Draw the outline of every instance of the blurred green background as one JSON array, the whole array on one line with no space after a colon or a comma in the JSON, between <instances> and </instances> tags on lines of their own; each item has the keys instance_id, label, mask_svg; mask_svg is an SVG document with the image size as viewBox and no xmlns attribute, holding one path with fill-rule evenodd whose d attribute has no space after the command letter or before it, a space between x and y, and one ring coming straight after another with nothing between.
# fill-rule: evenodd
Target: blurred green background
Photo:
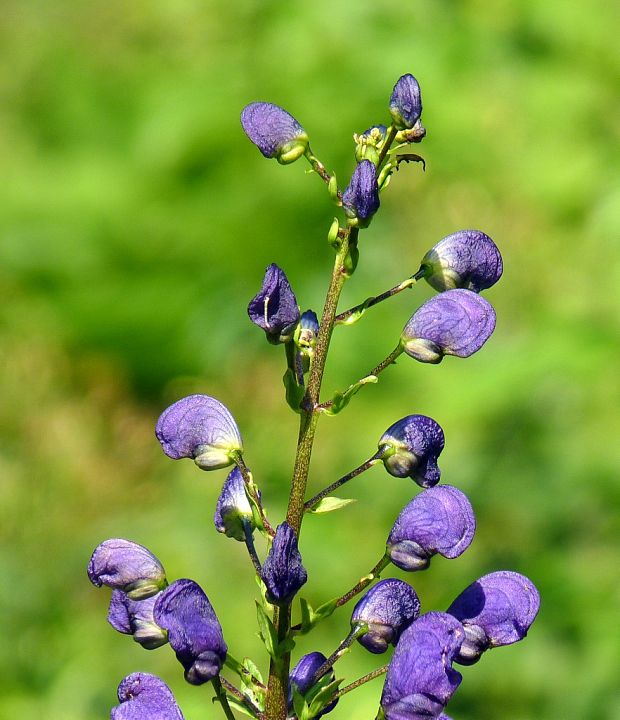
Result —
<instances>
[{"instance_id":1,"label":"blurred green background","mask_svg":"<svg viewBox=\"0 0 620 720\"><path fill-rule=\"evenodd\" d=\"M152 429L165 405L194 390L216 395L231 409L241 427L248 455L273 519L283 517L298 422L282 401L283 356L248 321L245 309L270 261L284 266L302 307L320 310L332 260L325 236L334 210L320 181L301 162L285 168L263 158L240 131L238 112L251 100L270 100L288 108L310 133L314 150L343 183L353 170L351 133L387 119L387 100L398 75L413 71L422 85L428 137L419 148L428 165L403 167L382 200L382 211L361 238L361 266L343 294L344 309L414 273L424 252L443 236L463 227L481 228L496 240L506 261L504 279L486 295L498 310L498 329L483 351L465 362L450 357L438 367L403 359L338 417L322 421L311 472L311 489L318 490L369 457L386 426L412 411L433 415L447 432L442 477L468 492L480 527L471 549L457 561L435 560L430 571L410 577L426 609L444 609L463 587L485 572L508 567L529 575L541 590L542 610L526 642L492 652L469 669L449 709L455 720L620 718L618 612L619 468L619 324L618 46L612 2L473 0L258 2L249 0L3 1L0 21L0 154L3 178L0 191L0 577L3 641L0 647L0 718L86 720L108 717L120 678L137 669L158 673L172 686L187 720L220 716L209 689L187 686L169 647L149 653L111 629L105 620L109 591L92 588L84 572L91 550L106 537L128 537L147 545L163 560L171 579L190 576L202 583L220 616L232 653L266 663L254 626L254 584L243 546L213 532L212 513L225 472L202 474L189 462L173 463L162 455ZM390 525L415 488L376 467L355 481L349 492L361 501L337 514L307 518L300 546L311 579L302 593L315 605L345 590L378 560ZM431 293L420 286L376 308L355 327L336 330L324 390L346 386L388 354L410 313ZM296 652L331 651L349 624L345 608L300 642ZM374 718L381 679L342 699L332 718ZM384 661L357 648L338 664L349 681Z\"/></svg>"}]
</instances>

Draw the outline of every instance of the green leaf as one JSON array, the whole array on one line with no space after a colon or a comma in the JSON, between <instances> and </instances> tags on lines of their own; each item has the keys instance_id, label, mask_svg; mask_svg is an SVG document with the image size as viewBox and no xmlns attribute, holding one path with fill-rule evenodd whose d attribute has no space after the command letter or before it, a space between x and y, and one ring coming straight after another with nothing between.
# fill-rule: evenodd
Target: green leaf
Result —
<instances>
[{"instance_id":1,"label":"green leaf","mask_svg":"<svg viewBox=\"0 0 620 720\"><path fill-rule=\"evenodd\" d=\"M262 711L264 708L265 692L258 683L263 683L263 678L258 668L252 660L246 657L241 665L239 674L241 679L240 686L241 691Z\"/></svg>"},{"instance_id":2,"label":"green leaf","mask_svg":"<svg viewBox=\"0 0 620 720\"><path fill-rule=\"evenodd\" d=\"M230 706L239 712L247 716L253 718L257 717L252 713L248 707L231 696L228 696L228 702Z\"/></svg>"},{"instance_id":3,"label":"green leaf","mask_svg":"<svg viewBox=\"0 0 620 720\"><path fill-rule=\"evenodd\" d=\"M290 635L278 644L277 649L277 656L280 658L285 654L292 651L296 644L294 639Z\"/></svg>"},{"instance_id":4,"label":"green leaf","mask_svg":"<svg viewBox=\"0 0 620 720\"><path fill-rule=\"evenodd\" d=\"M300 634L304 634L309 631L312 627L312 621L314 614L314 612L309 602L304 598L300 598L301 622L301 627Z\"/></svg>"},{"instance_id":5,"label":"green leaf","mask_svg":"<svg viewBox=\"0 0 620 720\"><path fill-rule=\"evenodd\" d=\"M300 720L309 718L309 707L303 695L299 691L296 685L292 683L293 706L296 716Z\"/></svg>"},{"instance_id":6,"label":"green leaf","mask_svg":"<svg viewBox=\"0 0 620 720\"><path fill-rule=\"evenodd\" d=\"M256 600L258 627L259 625L259 636L263 642L270 656L277 661L278 657L277 652L278 644L277 632L273 623L266 613L264 609L260 603Z\"/></svg>"},{"instance_id":7,"label":"green leaf","mask_svg":"<svg viewBox=\"0 0 620 720\"><path fill-rule=\"evenodd\" d=\"M310 509L310 512L316 514L322 514L332 512L340 509L358 501L355 499L343 499L332 496L324 497L317 505Z\"/></svg>"},{"instance_id":8,"label":"green leaf","mask_svg":"<svg viewBox=\"0 0 620 720\"><path fill-rule=\"evenodd\" d=\"M303 598L300 598L301 617L301 627L297 633L303 635L309 632L322 620L328 617L334 612L338 598L329 601L320 606L315 611L311 606L309 602Z\"/></svg>"},{"instance_id":9,"label":"green leaf","mask_svg":"<svg viewBox=\"0 0 620 720\"><path fill-rule=\"evenodd\" d=\"M286 402L295 412L299 412L301 403L305 393L305 388L299 385L295 373L290 367L283 375L283 381L286 392Z\"/></svg>"},{"instance_id":10,"label":"green leaf","mask_svg":"<svg viewBox=\"0 0 620 720\"><path fill-rule=\"evenodd\" d=\"M319 714L333 699L338 690L343 679L337 679L322 687L319 690L313 697L310 703L310 718L312 718Z\"/></svg>"},{"instance_id":11,"label":"green leaf","mask_svg":"<svg viewBox=\"0 0 620 720\"><path fill-rule=\"evenodd\" d=\"M315 611L315 616L320 620L324 619L330 616L335 610L337 606L338 598L334 598L318 607Z\"/></svg>"},{"instance_id":12,"label":"green leaf","mask_svg":"<svg viewBox=\"0 0 620 720\"><path fill-rule=\"evenodd\" d=\"M320 410L325 413L331 416L338 414L347 406L354 395L366 384L374 384L378 382L377 376L373 375L368 375L352 385L343 392L336 392L333 397L330 405Z\"/></svg>"}]
</instances>

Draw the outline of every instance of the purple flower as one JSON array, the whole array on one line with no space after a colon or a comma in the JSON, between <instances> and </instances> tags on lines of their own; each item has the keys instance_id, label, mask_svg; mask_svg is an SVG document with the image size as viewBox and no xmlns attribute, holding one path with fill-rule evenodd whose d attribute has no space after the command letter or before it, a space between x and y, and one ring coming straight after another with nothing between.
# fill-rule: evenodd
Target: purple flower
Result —
<instances>
[{"instance_id":1,"label":"purple flower","mask_svg":"<svg viewBox=\"0 0 620 720\"><path fill-rule=\"evenodd\" d=\"M466 588L451 605L447 612L461 621L465 629L465 640L456 661L466 665L475 663L486 649L515 643L525 637L538 612L540 604L540 596L534 584L526 577L518 573L509 571L497 571L482 577Z\"/></svg>"},{"instance_id":2,"label":"purple flower","mask_svg":"<svg viewBox=\"0 0 620 720\"><path fill-rule=\"evenodd\" d=\"M108 611L108 621L112 627L120 633L132 635L134 640L140 644L146 649L154 649L163 645L167 642L167 633L154 622L153 611L158 594L144 600L138 601L133 600L120 590L113 590Z\"/></svg>"},{"instance_id":3,"label":"purple flower","mask_svg":"<svg viewBox=\"0 0 620 720\"><path fill-rule=\"evenodd\" d=\"M319 323L318 318L315 312L311 310L306 310L301 316L300 321L299 344L302 346L313 346L316 342L319 330Z\"/></svg>"},{"instance_id":4,"label":"purple flower","mask_svg":"<svg viewBox=\"0 0 620 720\"><path fill-rule=\"evenodd\" d=\"M380 702L387 720L419 720L438 717L460 684L462 676L452 668L452 662L457 654L464 637L463 627L456 619L446 613L430 612L421 616L406 629L401 636L389 666Z\"/></svg>"},{"instance_id":5,"label":"purple flower","mask_svg":"<svg viewBox=\"0 0 620 720\"><path fill-rule=\"evenodd\" d=\"M463 288L477 292L491 287L500 279L503 269L501 254L492 239L483 232L476 230L461 230L444 238L426 253L420 266L426 271L425 278L433 288L441 292L451 289Z\"/></svg>"},{"instance_id":6,"label":"purple flower","mask_svg":"<svg viewBox=\"0 0 620 720\"><path fill-rule=\"evenodd\" d=\"M409 415L396 422L385 431L378 443L379 449L383 451L382 460L387 471L395 477L409 477L413 479L422 487L431 487L439 483L441 472L436 462L444 447L444 434L442 429L436 421L429 417L422 415Z\"/></svg>"},{"instance_id":7,"label":"purple flower","mask_svg":"<svg viewBox=\"0 0 620 720\"><path fill-rule=\"evenodd\" d=\"M342 204L350 225L362 227L366 227L377 210L380 204L376 168L370 160L363 160L358 163L348 186L342 194Z\"/></svg>"},{"instance_id":8,"label":"purple flower","mask_svg":"<svg viewBox=\"0 0 620 720\"><path fill-rule=\"evenodd\" d=\"M146 547L125 539L113 538L103 542L96 547L90 559L87 571L90 580L97 588L103 585L124 591L131 600L143 600L157 593L167 585L164 569L160 562Z\"/></svg>"},{"instance_id":9,"label":"purple flower","mask_svg":"<svg viewBox=\"0 0 620 720\"><path fill-rule=\"evenodd\" d=\"M273 343L287 342L291 339L296 326L300 319L300 313L296 298L292 290L284 271L275 264L271 264L267 267L259 293L251 300L248 306L248 314L252 322L264 330L269 341Z\"/></svg>"},{"instance_id":10,"label":"purple flower","mask_svg":"<svg viewBox=\"0 0 620 720\"><path fill-rule=\"evenodd\" d=\"M405 74L399 78L394 87L390 99L390 112L394 122L395 127L399 129L409 129L413 127L420 118L422 111L422 105L420 89L418 82L414 76L410 74Z\"/></svg>"},{"instance_id":11,"label":"purple flower","mask_svg":"<svg viewBox=\"0 0 620 720\"><path fill-rule=\"evenodd\" d=\"M312 688L314 676L321 666L326 662L327 658L321 652L313 652L303 656L291 671L289 677L289 712L293 711L293 702L292 685L295 685L299 693L304 695ZM316 717L317 720L324 715L332 711L338 702L338 698L320 712ZM334 679L334 672L331 668L326 674L330 681Z\"/></svg>"},{"instance_id":12,"label":"purple flower","mask_svg":"<svg viewBox=\"0 0 620 720\"><path fill-rule=\"evenodd\" d=\"M267 588L266 597L271 604L278 605L284 605L289 603L298 591L307 582L307 573L302 563L302 559L298 549L297 537L294 531L286 521L277 527L272 546L263 565L261 577Z\"/></svg>"},{"instance_id":13,"label":"purple flower","mask_svg":"<svg viewBox=\"0 0 620 720\"><path fill-rule=\"evenodd\" d=\"M385 652L390 644L396 645L401 633L418 617L420 609L420 603L416 592L409 584L398 579L393 578L380 581L369 590L356 605L351 616L351 627L364 623L368 626L368 632L358 638L359 642L371 652L378 654Z\"/></svg>"},{"instance_id":14,"label":"purple flower","mask_svg":"<svg viewBox=\"0 0 620 720\"><path fill-rule=\"evenodd\" d=\"M466 289L454 289L434 296L417 310L406 325L401 336L404 351L412 357L422 362L439 363L445 355L454 355L460 357L468 357L480 349L494 331L496 319L495 313L488 301L476 293Z\"/></svg>"},{"instance_id":15,"label":"purple flower","mask_svg":"<svg viewBox=\"0 0 620 720\"><path fill-rule=\"evenodd\" d=\"M392 563L404 570L411 571L425 569L429 565L431 557L437 553L451 560L461 555L471 543L475 530L475 519L471 505L465 495L456 488L446 484L425 490L415 497L400 513L389 535L387 542L387 552Z\"/></svg>"},{"instance_id":16,"label":"purple flower","mask_svg":"<svg viewBox=\"0 0 620 720\"><path fill-rule=\"evenodd\" d=\"M275 158L282 164L287 164L296 160L305 153L309 142L308 135L296 119L281 107L272 103L260 102L255 102L246 106L241 113L241 123L244 131L248 137L258 148L263 155L268 158Z\"/></svg>"},{"instance_id":17,"label":"purple flower","mask_svg":"<svg viewBox=\"0 0 620 720\"><path fill-rule=\"evenodd\" d=\"M169 641L179 661L185 669L185 678L190 684L199 685L211 680L218 675L226 658L227 646L223 638L221 626L206 595L197 583L186 578L174 582L159 595L154 610L154 621L168 632Z\"/></svg>"},{"instance_id":18,"label":"purple flower","mask_svg":"<svg viewBox=\"0 0 620 720\"><path fill-rule=\"evenodd\" d=\"M239 468L234 468L228 476L223 486L217 502L214 518L214 523L217 531L237 540L245 541L244 523L248 523L251 529L255 529L252 508L246 494L244 481Z\"/></svg>"},{"instance_id":19,"label":"purple flower","mask_svg":"<svg viewBox=\"0 0 620 720\"><path fill-rule=\"evenodd\" d=\"M169 687L158 677L147 673L137 672L129 675L123 679L118 687L118 698L121 704L113 708L110 716L111 720L183 720L183 716Z\"/></svg>"},{"instance_id":20,"label":"purple flower","mask_svg":"<svg viewBox=\"0 0 620 720\"><path fill-rule=\"evenodd\" d=\"M181 399L166 409L159 417L156 428L156 434L165 454L174 459L192 458L198 467L204 470L211 470L226 467L234 462L234 454L242 451L242 442L239 430L233 417L226 407L216 399L207 395L195 394Z\"/></svg>"}]
</instances>

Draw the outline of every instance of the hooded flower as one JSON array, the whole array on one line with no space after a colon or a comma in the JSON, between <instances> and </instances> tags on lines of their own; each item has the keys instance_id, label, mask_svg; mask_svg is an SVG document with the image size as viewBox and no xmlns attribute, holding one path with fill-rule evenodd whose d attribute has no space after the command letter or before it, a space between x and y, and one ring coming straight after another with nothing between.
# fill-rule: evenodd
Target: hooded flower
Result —
<instances>
[{"instance_id":1,"label":"hooded flower","mask_svg":"<svg viewBox=\"0 0 620 720\"><path fill-rule=\"evenodd\" d=\"M185 669L185 678L190 684L199 685L211 680L218 675L226 658L227 646L223 638L221 626L207 596L197 583L188 579L182 579L174 582L158 596L154 610L154 619L158 625L168 631L169 642L179 661Z\"/></svg>"},{"instance_id":2,"label":"hooded flower","mask_svg":"<svg viewBox=\"0 0 620 720\"><path fill-rule=\"evenodd\" d=\"M472 291L463 289L454 289L434 296L417 310L404 328L401 339L405 353L422 362L438 364L446 354L466 358L479 350L491 335L495 327L496 318L493 308L483 297Z\"/></svg>"},{"instance_id":3,"label":"hooded flower","mask_svg":"<svg viewBox=\"0 0 620 720\"><path fill-rule=\"evenodd\" d=\"M457 288L463 288L476 292L489 288L499 280L503 271L503 265L501 255L493 240L483 232L476 230L461 230L444 238L428 251L422 260L421 267L426 271L425 278L433 288L441 292Z\"/></svg>"},{"instance_id":4,"label":"hooded flower","mask_svg":"<svg viewBox=\"0 0 620 720\"><path fill-rule=\"evenodd\" d=\"M380 702L387 720L421 720L438 717L460 684L462 676L452 668L452 662L457 654L464 637L463 626L450 615L438 612L430 612L421 616L406 629L401 636L389 666Z\"/></svg>"},{"instance_id":5,"label":"hooded flower","mask_svg":"<svg viewBox=\"0 0 620 720\"><path fill-rule=\"evenodd\" d=\"M394 122L395 127L399 129L409 129L413 127L420 118L422 111L422 105L420 88L418 82L414 76L410 74L405 74L399 78L394 87L390 99L390 112Z\"/></svg>"},{"instance_id":6,"label":"hooded flower","mask_svg":"<svg viewBox=\"0 0 620 720\"><path fill-rule=\"evenodd\" d=\"M142 645L146 649L154 649L167 643L167 633L154 622L153 611L158 595L139 601L131 600L122 590L113 590L108 611L108 621L112 627L120 633L132 635L135 641Z\"/></svg>"},{"instance_id":7,"label":"hooded flower","mask_svg":"<svg viewBox=\"0 0 620 720\"><path fill-rule=\"evenodd\" d=\"M284 271L275 264L271 264L267 267L259 293L251 300L248 306L248 314L252 322L264 330L269 341L273 343L286 342L291 339L296 326L300 319L300 313L296 298L292 290Z\"/></svg>"},{"instance_id":8,"label":"hooded flower","mask_svg":"<svg viewBox=\"0 0 620 720\"><path fill-rule=\"evenodd\" d=\"M396 422L385 431L378 443L379 449L383 451L382 460L387 471L392 475L398 477L410 477L423 487L432 487L439 482L441 473L437 464L437 460L444 447L444 434L442 429L436 421L429 417L422 415L409 415Z\"/></svg>"},{"instance_id":9,"label":"hooded flower","mask_svg":"<svg viewBox=\"0 0 620 720\"><path fill-rule=\"evenodd\" d=\"M351 618L351 627L363 624L368 625L368 632L358 638L358 642L371 652L379 654L385 652L390 644L396 645L401 633L418 617L420 609L420 602L414 589L408 583L392 578L381 581L372 587L355 606Z\"/></svg>"},{"instance_id":10,"label":"hooded flower","mask_svg":"<svg viewBox=\"0 0 620 720\"><path fill-rule=\"evenodd\" d=\"M342 205L350 225L362 227L366 227L380 206L376 167L370 160L363 160L358 163L348 186L342 194Z\"/></svg>"},{"instance_id":11,"label":"hooded flower","mask_svg":"<svg viewBox=\"0 0 620 720\"><path fill-rule=\"evenodd\" d=\"M129 675L121 682L118 688L118 698L121 704L113 708L110 716L111 720L183 720L183 716L169 687L158 677L147 673L137 672Z\"/></svg>"},{"instance_id":12,"label":"hooded flower","mask_svg":"<svg viewBox=\"0 0 620 720\"><path fill-rule=\"evenodd\" d=\"M462 554L471 543L475 530L475 519L471 505L465 495L457 488L447 485L442 485L422 491L401 511L389 535L387 542L387 553L392 563L404 570L411 571L425 569L429 565L431 556L438 553L447 558L452 559Z\"/></svg>"},{"instance_id":13,"label":"hooded flower","mask_svg":"<svg viewBox=\"0 0 620 720\"><path fill-rule=\"evenodd\" d=\"M451 605L448 612L462 622L465 629L465 639L456 660L460 663L468 665L477 661L485 650L518 642L525 637L538 612L540 604L540 596L534 584L526 577L518 573L509 571L497 571L482 577L466 588Z\"/></svg>"},{"instance_id":14,"label":"hooded flower","mask_svg":"<svg viewBox=\"0 0 620 720\"><path fill-rule=\"evenodd\" d=\"M248 137L258 148L263 155L268 158L275 158L282 164L287 164L296 160L305 153L309 141L308 136L297 120L284 109L272 103L260 102L253 102L245 107L241 114L241 123L244 131Z\"/></svg>"},{"instance_id":15,"label":"hooded flower","mask_svg":"<svg viewBox=\"0 0 620 720\"><path fill-rule=\"evenodd\" d=\"M292 685L295 685L299 693L304 695L312 688L314 676L321 666L326 662L327 658L321 652L313 652L303 656L291 671L289 677L289 711L293 711L293 700ZM316 720L326 714L332 711L338 702L338 698L328 705L316 716ZM330 681L335 677L333 669L330 669L326 674Z\"/></svg>"},{"instance_id":16,"label":"hooded flower","mask_svg":"<svg viewBox=\"0 0 620 720\"><path fill-rule=\"evenodd\" d=\"M156 434L165 454L173 459L190 458L203 470L210 470L222 468L232 464L234 454L242 451L242 440L234 418L226 407L216 399L207 395L195 394L181 399L166 409L159 417L156 428Z\"/></svg>"},{"instance_id":17,"label":"hooded flower","mask_svg":"<svg viewBox=\"0 0 620 720\"><path fill-rule=\"evenodd\" d=\"M246 494L244 481L239 468L234 468L228 476L223 486L217 502L214 518L214 523L217 531L242 542L245 539L244 523L248 523L251 529L255 529L252 508Z\"/></svg>"},{"instance_id":18,"label":"hooded flower","mask_svg":"<svg viewBox=\"0 0 620 720\"><path fill-rule=\"evenodd\" d=\"M143 600L157 593L167 585L164 569L160 562L146 547L125 539L113 538L105 541L98 545L95 549L90 559L87 571L90 581L97 587L106 586L124 591L131 600Z\"/></svg>"},{"instance_id":19,"label":"hooded flower","mask_svg":"<svg viewBox=\"0 0 620 720\"><path fill-rule=\"evenodd\" d=\"M286 521L277 527L272 546L263 565L261 577L267 588L266 596L268 601L275 605L281 605L288 604L299 590L307 582L307 573L302 563L302 559L298 549L297 538L294 531Z\"/></svg>"}]
</instances>

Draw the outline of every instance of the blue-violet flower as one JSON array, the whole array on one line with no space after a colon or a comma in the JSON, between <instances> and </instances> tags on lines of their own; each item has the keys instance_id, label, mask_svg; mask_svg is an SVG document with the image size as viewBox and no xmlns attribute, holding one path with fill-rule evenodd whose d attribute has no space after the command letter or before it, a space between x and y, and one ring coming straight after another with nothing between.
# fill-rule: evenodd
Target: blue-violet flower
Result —
<instances>
[{"instance_id":1,"label":"blue-violet flower","mask_svg":"<svg viewBox=\"0 0 620 720\"><path fill-rule=\"evenodd\" d=\"M129 675L122 680L118 687L117 695L121 704L113 708L110 716L111 720L183 720L183 716L170 689L159 677L143 672L136 672Z\"/></svg>"},{"instance_id":2,"label":"blue-violet flower","mask_svg":"<svg viewBox=\"0 0 620 720\"><path fill-rule=\"evenodd\" d=\"M98 545L93 552L89 562L87 571L90 581L97 587L106 586L124 591L132 600L142 600L156 594L167 585L164 568L160 562L146 547L125 539L113 538L105 541Z\"/></svg>"},{"instance_id":3,"label":"blue-violet flower","mask_svg":"<svg viewBox=\"0 0 620 720\"><path fill-rule=\"evenodd\" d=\"M295 533L288 523L284 522L276 528L276 532L272 546L263 565L261 577L266 586L266 597L271 604L278 605L288 604L307 580L307 573L302 563L302 559L298 549L298 541Z\"/></svg>"},{"instance_id":4,"label":"blue-violet flower","mask_svg":"<svg viewBox=\"0 0 620 720\"><path fill-rule=\"evenodd\" d=\"M174 459L192 458L198 467L204 470L211 470L225 467L233 463L235 454L242 452L242 440L236 422L227 408L215 398L201 394L194 394L181 399L166 409L159 418L156 427L156 435L166 455Z\"/></svg>"},{"instance_id":5,"label":"blue-violet flower","mask_svg":"<svg viewBox=\"0 0 620 720\"><path fill-rule=\"evenodd\" d=\"M406 325L401 336L401 341L405 353L422 362L438 364L445 355L468 357L480 349L494 331L496 319L495 313L488 301L476 293L466 289L454 289L434 296L417 310Z\"/></svg>"},{"instance_id":6,"label":"blue-violet flower","mask_svg":"<svg viewBox=\"0 0 620 720\"><path fill-rule=\"evenodd\" d=\"M112 627L120 633L132 635L134 640L148 650L157 648L168 642L167 632L156 624L153 617L153 610L158 594L144 600L134 601L122 591L114 589L112 594L108 611L108 621Z\"/></svg>"},{"instance_id":7,"label":"blue-violet flower","mask_svg":"<svg viewBox=\"0 0 620 720\"><path fill-rule=\"evenodd\" d=\"M292 686L294 685L301 695L305 695L312 687L314 676L321 666L326 662L327 658L321 652L312 652L301 657L289 674L289 711L293 711L293 697ZM338 698L328 705L316 716L316 720L326 714L332 711L338 702ZM331 681L336 677L332 668L326 674L327 678Z\"/></svg>"},{"instance_id":8,"label":"blue-violet flower","mask_svg":"<svg viewBox=\"0 0 620 720\"><path fill-rule=\"evenodd\" d=\"M431 557L438 553L447 558L452 559L462 554L470 544L473 538L476 526L474 513L467 497L457 488L447 485L442 485L423 491L404 507L396 520L387 540L387 553L392 563L404 570L413 571L425 569L429 565Z\"/></svg>"},{"instance_id":9,"label":"blue-violet flower","mask_svg":"<svg viewBox=\"0 0 620 720\"><path fill-rule=\"evenodd\" d=\"M239 469L234 468L225 481L218 499L214 516L214 523L217 531L239 541L245 541L245 534L244 525L248 524L252 531L255 527L252 509L245 490L244 480Z\"/></svg>"},{"instance_id":10,"label":"blue-violet flower","mask_svg":"<svg viewBox=\"0 0 620 720\"><path fill-rule=\"evenodd\" d=\"M441 473L437 463L437 459L444 447L445 440L443 430L436 421L429 417L422 415L410 415L401 419L388 428L379 440L378 447L383 452L381 458L387 471L395 477L410 477L423 488L432 487L439 482Z\"/></svg>"},{"instance_id":11,"label":"blue-violet flower","mask_svg":"<svg viewBox=\"0 0 620 720\"><path fill-rule=\"evenodd\" d=\"M268 158L276 158L280 164L287 164L296 160L305 153L308 146L309 140L307 133L295 118L282 108L272 103L262 102L253 102L245 107L241 114L241 123L244 131L248 137L258 148L263 155Z\"/></svg>"},{"instance_id":12,"label":"blue-violet flower","mask_svg":"<svg viewBox=\"0 0 620 720\"><path fill-rule=\"evenodd\" d=\"M477 292L492 287L500 278L503 271L502 258L498 248L489 236L479 230L461 230L444 238L428 251L422 260L420 267L426 271L425 278L432 287L441 292L451 289L463 288Z\"/></svg>"},{"instance_id":13,"label":"blue-violet flower","mask_svg":"<svg viewBox=\"0 0 620 720\"><path fill-rule=\"evenodd\" d=\"M251 300L248 306L248 314L252 322L264 330L269 341L275 344L291 340L294 331L300 319L300 313L296 298L292 290L284 271L275 264L271 264L267 267L259 293Z\"/></svg>"},{"instance_id":14,"label":"blue-violet flower","mask_svg":"<svg viewBox=\"0 0 620 720\"><path fill-rule=\"evenodd\" d=\"M185 678L190 684L199 685L211 680L218 675L226 658L227 648L218 619L205 593L197 583L188 579L182 579L174 582L158 596L154 610L154 619L158 625L168 631L169 642L185 671Z\"/></svg>"},{"instance_id":15,"label":"blue-violet flower","mask_svg":"<svg viewBox=\"0 0 620 720\"><path fill-rule=\"evenodd\" d=\"M418 82L414 76L410 74L405 74L399 78L394 87L390 99L390 112L394 122L395 127L399 129L409 129L413 127L420 118L422 111L422 104L420 88Z\"/></svg>"},{"instance_id":16,"label":"blue-violet flower","mask_svg":"<svg viewBox=\"0 0 620 720\"><path fill-rule=\"evenodd\" d=\"M358 227L366 227L380 206L376 167L370 160L362 160L357 165L348 186L342 194L342 205L350 225Z\"/></svg>"},{"instance_id":17,"label":"blue-violet flower","mask_svg":"<svg viewBox=\"0 0 620 720\"><path fill-rule=\"evenodd\" d=\"M460 684L462 676L451 666L464 638L464 631L460 622L450 615L439 612L430 612L421 616L406 629L401 636L389 666L381 698L381 704L387 720L419 720L438 717Z\"/></svg>"},{"instance_id":18,"label":"blue-violet flower","mask_svg":"<svg viewBox=\"0 0 620 720\"><path fill-rule=\"evenodd\" d=\"M419 615L420 603L416 592L409 584L398 579L390 578L379 582L370 589L355 606L351 618L351 628L361 624L366 624L369 630L356 639L371 652L378 654L385 652L390 644L396 645L401 634Z\"/></svg>"},{"instance_id":19,"label":"blue-violet flower","mask_svg":"<svg viewBox=\"0 0 620 720\"><path fill-rule=\"evenodd\" d=\"M534 584L526 577L518 573L509 571L499 571L485 575L466 588L454 601L447 612L460 620L465 629L465 638L456 662L468 665L477 661L485 650L517 642L525 637L538 612L540 604L540 596Z\"/></svg>"}]
</instances>

